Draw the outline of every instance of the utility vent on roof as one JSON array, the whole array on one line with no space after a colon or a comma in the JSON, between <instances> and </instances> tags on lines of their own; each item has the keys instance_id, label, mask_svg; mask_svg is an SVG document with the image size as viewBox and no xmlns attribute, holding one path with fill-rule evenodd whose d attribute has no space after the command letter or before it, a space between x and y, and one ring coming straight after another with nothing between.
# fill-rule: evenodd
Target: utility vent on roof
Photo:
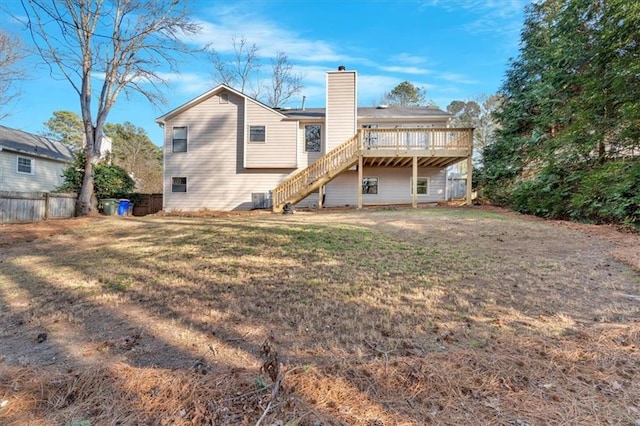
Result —
<instances>
[{"instance_id":1,"label":"utility vent on roof","mask_svg":"<svg viewBox=\"0 0 640 426\"><path fill-rule=\"evenodd\" d=\"M387 109L389 106L386 104L380 104L382 105L378 105L377 108L378 109Z\"/></svg>"},{"instance_id":2,"label":"utility vent on roof","mask_svg":"<svg viewBox=\"0 0 640 426\"><path fill-rule=\"evenodd\" d=\"M272 207L272 203L271 192L252 193L252 209L268 209Z\"/></svg>"}]
</instances>

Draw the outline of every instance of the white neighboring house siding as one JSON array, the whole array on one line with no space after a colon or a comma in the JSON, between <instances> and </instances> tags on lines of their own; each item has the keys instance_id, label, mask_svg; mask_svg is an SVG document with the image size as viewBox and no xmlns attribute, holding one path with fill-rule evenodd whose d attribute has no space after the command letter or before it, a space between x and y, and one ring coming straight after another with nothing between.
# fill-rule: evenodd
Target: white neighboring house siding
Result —
<instances>
[{"instance_id":1,"label":"white neighboring house siding","mask_svg":"<svg viewBox=\"0 0 640 426\"><path fill-rule=\"evenodd\" d=\"M290 171L285 169L244 169L245 97L228 92L228 103L221 102L219 94L214 95L169 119L165 122L164 143L165 166L164 171L164 209L168 211L195 211L204 209L217 210L244 210L252 208L251 192L268 192L280 183ZM174 127L186 126L188 130L187 152L172 153L172 128ZM172 177L187 177L187 192L172 192Z\"/></svg>"},{"instance_id":2,"label":"white neighboring house siding","mask_svg":"<svg viewBox=\"0 0 640 426\"><path fill-rule=\"evenodd\" d=\"M365 167L363 171L363 177L378 177L378 194L363 194L363 205L384 204L406 204L412 202L411 188L412 168L399 168ZM357 184L358 174L354 171L347 171L339 176L327 185L324 205L328 207L345 206L357 206L358 182ZM446 170L437 168L418 168L418 178L428 177L428 193L424 195L418 194L418 203L431 203L445 200L445 184Z\"/></svg>"},{"instance_id":3,"label":"white neighboring house siding","mask_svg":"<svg viewBox=\"0 0 640 426\"><path fill-rule=\"evenodd\" d=\"M67 167L66 163L45 158L32 156L11 151L5 150L0 150L0 191L33 192L50 192L54 190L64 182L62 175L63 170ZM30 158L32 162L32 174L20 173L17 172L17 157Z\"/></svg>"},{"instance_id":4,"label":"white neighboring house siding","mask_svg":"<svg viewBox=\"0 0 640 426\"><path fill-rule=\"evenodd\" d=\"M356 133L357 110L356 75L356 71L327 72L326 126L327 132L324 153L328 152L340 145Z\"/></svg>"}]
</instances>

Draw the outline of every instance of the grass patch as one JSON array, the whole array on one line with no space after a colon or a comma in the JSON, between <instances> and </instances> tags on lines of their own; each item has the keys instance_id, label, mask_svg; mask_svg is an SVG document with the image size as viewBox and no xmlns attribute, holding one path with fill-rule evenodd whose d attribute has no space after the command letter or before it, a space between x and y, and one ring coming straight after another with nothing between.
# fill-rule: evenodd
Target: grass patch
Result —
<instances>
[{"instance_id":1,"label":"grass patch","mask_svg":"<svg viewBox=\"0 0 640 426\"><path fill-rule=\"evenodd\" d=\"M609 242L575 230L472 209L395 209L359 212L195 218L156 217L96 222L78 231L8 248L0 265L0 335L5 342L0 350L0 401L9 401L0 411L0 419L10 424L71 424L75 422L139 424L254 424L272 403L265 417L269 424L488 424L598 424L602 418L617 424L633 424L640 393L637 382L640 340L637 273L608 257Z\"/></svg>"}]
</instances>

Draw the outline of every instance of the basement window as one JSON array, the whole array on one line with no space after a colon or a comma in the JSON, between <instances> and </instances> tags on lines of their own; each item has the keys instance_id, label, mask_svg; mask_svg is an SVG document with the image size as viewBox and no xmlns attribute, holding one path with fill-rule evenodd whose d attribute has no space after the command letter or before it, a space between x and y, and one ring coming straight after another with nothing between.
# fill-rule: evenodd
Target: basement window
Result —
<instances>
[{"instance_id":1,"label":"basement window","mask_svg":"<svg viewBox=\"0 0 640 426\"><path fill-rule=\"evenodd\" d=\"M379 177L364 177L362 183L362 193L365 194L378 194Z\"/></svg>"},{"instance_id":2,"label":"basement window","mask_svg":"<svg viewBox=\"0 0 640 426\"><path fill-rule=\"evenodd\" d=\"M187 177L172 177L172 192L187 192Z\"/></svg>"},{"instance_id":3,"label":"basement window","mask_svg":"<svg viewBox=\"0 0 640 426\"><path fill-rule=\"evenodd\" d=\"M427 195L428 193L428 189L429 179L426 177L418 177L417 180L417 194L420 195ZM411 178L410 181L410 194L413 195L413 178Z\"/></svg>"}]
</instances>

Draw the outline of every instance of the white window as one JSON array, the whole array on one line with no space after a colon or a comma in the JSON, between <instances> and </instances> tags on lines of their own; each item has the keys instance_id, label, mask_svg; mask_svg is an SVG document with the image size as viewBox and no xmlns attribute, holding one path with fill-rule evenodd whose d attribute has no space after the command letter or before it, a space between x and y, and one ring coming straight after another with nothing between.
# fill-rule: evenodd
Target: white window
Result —
<instances>
[{"instance_id":1,"label":"white window","mask_svg":"<svg viewBox=\"0 0 640 426\"><path fill-rule=\"evenodd\" d=\"M418 177L417 180L417 194L420 195L427 195L429 192L429 179L426 177ZM410 194L413 195L413 178L411 178L410 181Z\"/></svg>"},{"instance_id":2,"label":"white window","mask_svg":"<svg viewBox=\"0 0 640 426\"><path fill-rule=\"evenodd\" d=\"M321 125L305 125L305 152L321 152Z\"/></svg>"},{"instance_id":3,"label":"white window","mask_svg":"<svg viewBox=\"0 0 640 426\"><path fill-rule=\"evenodd\" d=\"M187 192L187 177L172 177L172 192Z\"/></svg>"},{"instance_id":4,"label":"white window","mask_svg":"<svg viewBox=\"0 0 640 426\"><path fill-rule=\"evenodd\" d=\"M378 194L379 178L377 177L364 177L362 183L362 193L365 194Z\"/></svg>"},{"instance_id":5,"label":"white window","mask_svg":"<svg viewBox=\"0 0 640 426\"><path fill-rule=\"evenodd\" d=\"M266 126L249 126L249 142L254 143L265 143L266 141Z\"/></svg>"},{"instance_id":6,"label":"white window","mask_svg":"<svg viewBox=\"0 0 640 426\"><path fill-rule=\"evenodd\" d=\"M21 156L17 157L17 173L34 175L34 161L32 158L24 157L19 157Z\"/></svg>"},{"instance_id":7,"label":"white window","mask_svg":"<svg viewBox=\"0 0 640 426\"><path fill-rule=\"evenodd\" d=\"M178 127L173 127L172 144L172 152L187 152L187 141L188 131L186 126L182 126Z\"/></svg>"}]
</instances>

